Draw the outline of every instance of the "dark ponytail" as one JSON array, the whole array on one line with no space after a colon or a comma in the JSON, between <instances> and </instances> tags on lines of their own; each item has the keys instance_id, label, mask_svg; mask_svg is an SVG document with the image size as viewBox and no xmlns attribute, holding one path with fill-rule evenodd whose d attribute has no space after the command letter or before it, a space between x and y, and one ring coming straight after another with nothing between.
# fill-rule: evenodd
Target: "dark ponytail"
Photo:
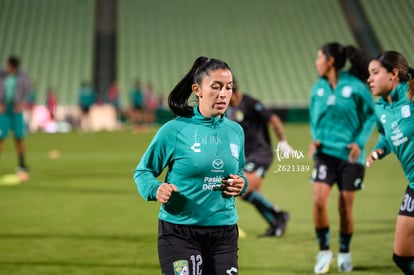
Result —
<instances>
[{"instance_id":1,"label":"dark ponytail","mask_svg":"<svg viewBox=\"0 0 414 275\"><path fill-rule=\"evenodd\" d=\"M201 85L202 79L212 71L219 69L223 69L231 71L230 67L224 62L220 60L211 58L200 56L194 62L190 70L176 85L170 93L168 99L168 103L171 110L176 116L189 117L194 115L192 106L190 106L188 101L192 93L192 85L197 84Z\"/></svg>"},{"instance_id":2,"label":"dark ponytail","mask_svg":"<svg viewBox=\"0 0 414 275\"><path fill-rule=\"evenodd\" d=\"M408 95L410 99L410 100L414 100L414 69L411 67L409 67L408 72L408 76L409 86Z\"/></svg>"},{"instance_id":3,"label":"dark ponytail","mask_svg":"<svg viewBox=\"0 0 414 275\"><path fill-rule=\"evenodd\" d=\"M334 61L334 66L337 71L339 71L344 68L347 59L350 61L351 65L349 72L361 80L365 82L369 75L368 70L369 59L359 50L353 46L343 46L336 42L332 42L324 45L321 49L324 54L326 58L333 57Z\"/></svg>"},{"instance_id":4,"label":"dark ponytail","mask_svg":"<svg viewBox=\"0 0 414 275\"><path fill-rule=\"evenodd\" d=\"M202 62L205 62L206 57L198 57L194 62L190 70L176 85L170 93L168 99L168 103L171 110L176 116L191 117L193 114L193 108L188 104L188 100L192 92L192 87L194 76L195 70L199 67Z\"/></svg>"},{"instance_id":5,"label":"dark ponytail","mask_svg":"<svg viewBox=\"0 0 414 275\"><path fill-rule=\"evenodd\" d=\"M360 50L353 46L348 46L344 49L346 49L346 53L349 61L350 61L351 65L349 72L353 75L360 79L361 81L366 82L369 76L368 68L369 62L369 58L363 54Z\"/></svg>"}]
</instances>

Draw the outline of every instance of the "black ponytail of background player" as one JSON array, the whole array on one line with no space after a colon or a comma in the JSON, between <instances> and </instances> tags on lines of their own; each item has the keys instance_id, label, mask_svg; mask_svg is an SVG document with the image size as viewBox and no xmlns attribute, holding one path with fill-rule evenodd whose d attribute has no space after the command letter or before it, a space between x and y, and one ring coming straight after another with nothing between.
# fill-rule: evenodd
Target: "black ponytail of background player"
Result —
<instances>
[{"instance_id":1,"label":"black ponytail of background player","mask_svg":"<svg viewBox=\"0 0 414 275\"><path fill-rule=\"evenodd\" d=\"M365 82L369 76L368 69L369 61L368 57L363 54L360 50L353 46L344 46L336 42L332 42L324 45L321 49L324 54L327 58L333 57L334 61L334 66L337 71L339 71L344 68L347 60L349 60L351 64L349 71L349 73L355 76L364 82Z\"/></svg>"},{"instance_id":2,"label":"black ponytail of background player","mask_svg":"<svg viewBox=\"0 0 414 275\"><path fill-rule=\"evenodd\" d=\"M411 100L414 100L414 69L411 67L410 66L408 71L409 83L409 88L408 95Z\"/></svg>"},{"instance_id":3,"label":"black ponytail of background player","mask_svg":"<svg viewBox=\"0 0 414 275\"><path fill-rule=\"evenodd\" d=\"M194 62L190 70L176 85L170 93L168 99L168 103L171 110L176 116L189 117L194 115L193 111L193 107L189 103L189 99L192 94L192 85L197 84L201 85L202 79L212 71L219 69L223 69L231 71L230 67L223 61L217 59L200 56Z\"/></svg>"}]
</instances>

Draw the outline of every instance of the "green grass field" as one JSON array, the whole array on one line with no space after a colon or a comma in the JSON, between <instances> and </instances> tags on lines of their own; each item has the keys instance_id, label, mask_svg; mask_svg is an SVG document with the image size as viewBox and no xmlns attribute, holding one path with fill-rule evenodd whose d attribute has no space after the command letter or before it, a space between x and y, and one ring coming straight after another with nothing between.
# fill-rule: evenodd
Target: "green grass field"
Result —
<instances>
[{"instance_id":1,"label":"green grass field","mask_svg":"<svg viewBox=\"0 0 414 275\"><path fill-rule=\"evenodd\" d=\"M38 275L57 274L160 274L156 247L158 202L144 202L138 193L131 174L155 131L135 135L128 130L118 132L53 134L38 133L29 135L27 139L27 159L31 169L30 182L14 186L0 186L0 274L34 274ZM264 221L251 206L239 199L238 206L240 217L239 225L247 233L247 237L239 240L239 273L244 275L297 274L312 274L317 247L312 222L312 200L310 178L311 172L289 172L273 173L279 165L312 165L312 160L306 156L310 139L308 125L288 124L285 129L291 145L304 152L305 157L297 160L279 162L276 158L265 180L263 190L266 196L282 208L290 211L291 217L286 235L282 238L257 238L267 227ZM355 214L356 224L352 247L355 274L400 274L391 259L394 227L400 202L407 183L395 156L389 156L366 171L365 190L358 193L355 204ZM13 173L16 165L16 159L13 141L8 138L0 160L0 175ZM332 248L336 253L338 249L338 237L337 192L334 188L330 201ZM51 150L59 150L60 159L50 159L47 153ZM337 274L336 265L332 265L330 274ZM376 138L374 134L368 146L372 146Z\"/></svg>"}]
</instances>

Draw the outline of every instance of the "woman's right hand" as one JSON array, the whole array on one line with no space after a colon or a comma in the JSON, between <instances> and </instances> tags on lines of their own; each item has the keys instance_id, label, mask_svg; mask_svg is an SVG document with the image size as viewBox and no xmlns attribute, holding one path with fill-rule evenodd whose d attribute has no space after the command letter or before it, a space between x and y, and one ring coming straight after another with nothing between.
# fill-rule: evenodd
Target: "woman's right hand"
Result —
<instances>
[{"instance_id":1,"label":"woman's right hand","mask_svg":"<svg viewBox=\"0 0 414 275\"><path fill-rule=\"evenodd\" d=\"M370 153L366 160L366 166L369 167L373 165L375 161L379 159L380 155L384 154L383 153L383 150L379 149L376 150Z\"/></svg>"},{"instance_id":2,"label":"woman's right hand","mask_svg":"<svg viewBox=\"0 0 414 275\"><path fill-rule=\"evenodd\" d=\"M156 195L156 200L164 204L168 202L173 192L178 192L178 188L173 184L166 183L162 183L157 190Z\"/></svg>"},{"instance_id":3,"label":"woman's right hand","mask_svg":"<svg viewBox=\"0 0 414 275\"><path fill-rule=\"evenodd\" d=\"M314 140L316 141L312 141L312 144L311 142L309 150L308 155L311 159L318 148L321 144L322 143L318 140Z\"/></svg>"}]
</instances>

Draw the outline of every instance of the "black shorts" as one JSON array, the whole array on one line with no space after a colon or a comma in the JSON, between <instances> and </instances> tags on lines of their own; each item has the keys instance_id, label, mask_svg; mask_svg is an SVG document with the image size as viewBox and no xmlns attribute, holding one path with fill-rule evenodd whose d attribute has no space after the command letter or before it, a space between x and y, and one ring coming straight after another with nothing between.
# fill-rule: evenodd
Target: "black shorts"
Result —
<instances>
[{"instance_id":1,"label":"black shorts","mask_svg":"<svg viewBox=\"0 0 414 275\"><path fill-rule=\"evenodd\" d=\"M244 167L244 171L250 173L255 172L258 177L260 178L264 178L265 175L268 168L268 166L266 165L261 165L255 162L251 161L246 163Z\"/></svg>"},{"instance_id":2,"label":"black shorts","mask_svg":"<svg viewBox=\"0 0 414 275\"><path fill-rule=\"evenodd\" d=\"M336 158L322 153L318 153L316 157L312 178L313 182L322 182L327 184L331 186L335 183L337 183L339 190L350 191L355 191L361 189L363 186L363 180L365 172L364 166L358 163L351 163L347 161Z\"/></svg>"},{"instance_id":3,"label":"black shorts","mask_svg":"<svg viewBox=\"0 0 414 275\"><path fill-rule=\"evenodd\" d=\"M238 274L238 229L237 225L208 227L180 225L174 224L159 220L158 231L158 251L159 259L163 275L187 274L190 275L205 275Z\"/></svg>"},{"instance_id":4,"label":"black shorts","mask_svg":"<svg viewBox=\"0 0 414 275\"><path fill-rule=\"evenodd\" d=\"M401 206L400 205L399 215L405 216L414 217L414 190L413 190L408 187L407 187Z\"/></svg>"},{"instance_id":5,"label":"black shorts","mask_svg":"<svg viewBox=\"0 0 414 275\"><path fill-rule=\"evenodd\" d=\"M250 155L246 156L246 163L244 167L244 171L251 173L254 172L256 173L258 177L263 178L265 178L264 177L272 162L273 158L273 156L269 154L253 154L255 155Z\"/></svg>"},{"instance_id":6,"label":"black shorts","mask_svg":"<svg viewBox=\"0 0 414 275\"><path fill-rule=\"evenodd\" d=\"M84 114L88 114L90 109L90 107L88 106L80 106L82 114L83 113Z\"/></svg>"}]
</instances>

